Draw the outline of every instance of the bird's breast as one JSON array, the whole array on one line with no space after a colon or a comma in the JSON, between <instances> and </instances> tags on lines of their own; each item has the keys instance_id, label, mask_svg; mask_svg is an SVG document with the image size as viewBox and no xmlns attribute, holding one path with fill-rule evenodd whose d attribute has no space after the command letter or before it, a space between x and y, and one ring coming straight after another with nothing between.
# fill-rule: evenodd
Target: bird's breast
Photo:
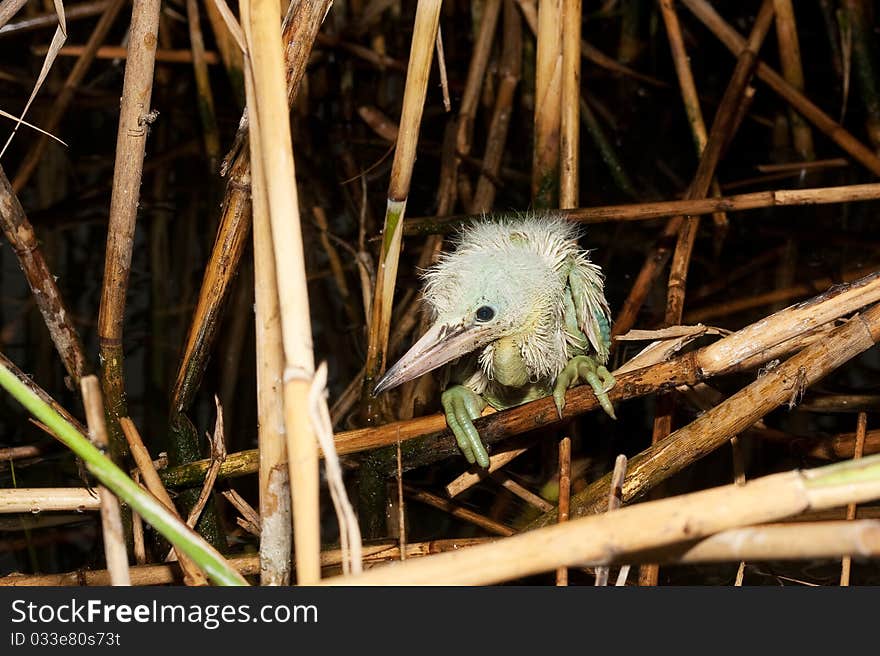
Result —
<instances>
[{"instance_id":1,"label":"bird's breast","mask_svg":"<svg viewBox=\"0 0 880 656\"><path fill-rule=\"evenodd\" d=\"M529 383L529 374L521 353L521 349L514 339L509 337L497 340L493 345L494 351L492 370L492 378L498 383L507 387L512 387L516 388L524 386Z\"/></svg>"}]
</instances>

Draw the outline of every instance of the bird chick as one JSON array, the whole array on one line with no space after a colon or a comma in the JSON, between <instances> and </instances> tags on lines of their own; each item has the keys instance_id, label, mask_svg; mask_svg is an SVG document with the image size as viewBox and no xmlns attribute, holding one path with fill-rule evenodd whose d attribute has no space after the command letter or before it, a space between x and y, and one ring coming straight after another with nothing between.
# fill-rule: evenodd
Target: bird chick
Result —
<instances>
[{"instance_id":1,"label":"bird chick","mask_svg":"<svg viewBox=\"0 0 880 656\"><path fill-rule=\"evenodd\" d=\"M552 394L561 417L566 389L582 380L590 384L605 411L614 418L614 411L607 394L615 382L606 368L610 343L610 311L604 295L602 271L577 244L578 226L557 216L528 214L487 218L461 230L455 251L442 254L438 262L424 273L423 297L431 313L433 325L375 385L375 395L452 362L448 380L453 383L440 397L448 424L468 462L488 468L489 456L473 424L488 404L501 410Z\"/></svg>"}]
</instances>

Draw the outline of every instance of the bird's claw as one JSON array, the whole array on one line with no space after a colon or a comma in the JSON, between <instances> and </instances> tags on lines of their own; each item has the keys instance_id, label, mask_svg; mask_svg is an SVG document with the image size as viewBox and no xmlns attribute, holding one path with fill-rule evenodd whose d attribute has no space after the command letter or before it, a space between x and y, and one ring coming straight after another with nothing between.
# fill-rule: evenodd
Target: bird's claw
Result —
<instances>
[{"instance_id":1,"label":"bird's claw","mask_svg":"<svg viewBox=\"0 0 880 656\"><path fill-rule=\"evenodd\" d=\"M449 428L453 433L460 448L467 461L471 464L475 462L481 467L485 469L489 467L489 457L476 429L473 424L473 420L479 418L487 403L482 397L466 387L457 385L446 390L441 397L441 401Z\"/></svg>"},{"instance_id":2,"label":"bird's claw","mask_svg":"<svg viewBox=\"0 0 880 656\"><path fill-rule=\"evenodd\" d=\"M575 385L581 380L590 384L602 408L611 418L616 419L614 408L607 394L614 386L616 382L613 376L604 365L598 364L594 358L586 355L580 355L572 358L558 376L554 384L553 397L560 419L565 405L565 394L567 389Z\"/></svg>"}]
</instances>

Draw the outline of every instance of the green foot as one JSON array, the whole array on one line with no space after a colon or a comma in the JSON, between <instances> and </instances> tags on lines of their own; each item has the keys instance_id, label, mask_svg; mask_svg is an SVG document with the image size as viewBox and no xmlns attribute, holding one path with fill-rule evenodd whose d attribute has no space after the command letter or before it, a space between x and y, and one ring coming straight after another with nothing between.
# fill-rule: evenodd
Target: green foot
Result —
<instances>
[{"instance_id":1,"label":"green foot","mask_svg":"<svg viewBox=\"0 0 880 656\"><path fill-rule=\"evenodd\" d=\"M583 355L579 355L571 359L556 379L553 390L553 396L560 418L565 404L565 393L568 388L573 386L582 380L590 384L601 406L610 417L616 419L613 407L607 394L615 384L615 379L609 371L592 357Z\"/></svg>"},{"instance_id":2,"label":"green foot","mask_svg":"<svg viewBox=\"0 0 880 656\"><path fill-rule=\"evenodd\" d=\"M483 398L471 390L461 385L456 385L446 390L441 397L441 403L444 409L448 426L455 436L458 444L468 462L472 464L476 462L481 468L489 468L489 456L472 421L480 417L487 404Z\"/></svg>"}]
</instances>

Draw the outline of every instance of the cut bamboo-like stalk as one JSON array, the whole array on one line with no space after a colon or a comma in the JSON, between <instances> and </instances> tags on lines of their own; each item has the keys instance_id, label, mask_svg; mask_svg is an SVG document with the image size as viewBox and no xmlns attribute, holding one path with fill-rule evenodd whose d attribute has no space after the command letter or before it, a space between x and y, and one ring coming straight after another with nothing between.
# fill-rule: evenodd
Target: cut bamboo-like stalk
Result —
<instances>
[{"instance_id":1,"label":"cut bamboo-like stalk","mask_svg":"<svg viewBox=\"0 0 880 656\"><path fill-rule=\"evenodd\" d=\"M251 60L256 104L249 111L259 113L259 132L254 135L260 142L274 251L284 357L284 410L291 488L297 580L299 584L311 584L320 580L320 530L318 456L316 438L310 421L308 396L314 372L314 362L304 255L288 112L279 6L271 0L255 0L249 4L249 15L245 26Z\"/></svg>"},{"instance_id":2,"label":"cut bamboo-like stalk","mask_svg":"<svg viewBox=\"0 0 880 656\"><path fill-rule=\"evenodd\" d=\"M128 450L118 422L119 417L128 416L124 380L123 324L146 140L152 118L150 109L161 0L134 0L129 35L130 49L126 61L117 138L103 281L98 321L99 350L102 367L102 384L108 416L111 452L119 455Z\"/></svg>"},{"instance_id":3,"label":"cut bamboo-like stalk","mask_svg":"<svg viewBox=\"0 0 880 656\"><path fill-rule=\"evenodd\" d=\"M619 454L616 458L611 480L611 484L608 496L607 513L616 510L620 507L621 503L622 484L626 474L627 462L627 457L623 454ZM601 566L596 568L595 581L595 586L600 587L607 586L610 572L608 566ZM628 566L628 563L623 566Z\"/></svg>"},{"instance_id":4,"label":"cut bamboo-like stalk","mask_svg":"<svg viewBox=\"0 0 880 656\"><path fill-rule=\"evenodd\" d=\"M281 329L281 322L268 200L259 139L250 139L251 182L254 250L258 425L258 435L260 462L259 489L261 585L288 585L290 581L291 561L291 515L290 478L284 424L282 382L284 363ZM246 60L245 85L247 102L252 107L256 102L250 63ZM259 135L260 117L258 111L249 115L251 129ZM245 16L248 8L242 3L242 12Z\"/></svg>"},{"instance_id":5,"label":"cut bamboo-like stalk","mask_svg":"<svg viewBox=\"0 0 880 656\"><path fill-rule=\"evenodd\" d=\"M127 552L119 501L105 486L99 485L98 490L104 547L107 566L113 586L127 586L131 585ZM108 447L108 441L103 404L97 377L89 375L81 379L81 391L92 444L102 451Z\"/></svg>"},{"instance_id":6,"label":"cut bamboo-like stalk","mask_svg":"<svg viewBox=\"0 0 880 656\"><path fill-rule=\"evenodd\" d=\"M330 585L485 585L514 579L577 563L608 564L615 558L626 558L627 554L709 536L727 529L776 520L810 509L825 509L848 502L862 502L880 497L880 456L871 456L856 463L850 462L804 471L793 471L764 477L742 486L730 485L671 498L638 504L609 513L573 520L460 551L375 568L358 577L334 577L323 582Z\"/></svg>"},{"instance_id":7,"label":"cut bamboo-like stalk","mask_svg":"<svg viewBox=\"0 0 880 656\"><path fill-rule=\"evenodd\" d=\"M419 0L416 11L398 138L391 173L381 247L373 296L363 390L364 414L371 420L375 415L371 394L374 382L385 366L393 300L403 233L403 219L410 186L420 127L441 7L441 0Z\"/></svg>"}]
</instances>

